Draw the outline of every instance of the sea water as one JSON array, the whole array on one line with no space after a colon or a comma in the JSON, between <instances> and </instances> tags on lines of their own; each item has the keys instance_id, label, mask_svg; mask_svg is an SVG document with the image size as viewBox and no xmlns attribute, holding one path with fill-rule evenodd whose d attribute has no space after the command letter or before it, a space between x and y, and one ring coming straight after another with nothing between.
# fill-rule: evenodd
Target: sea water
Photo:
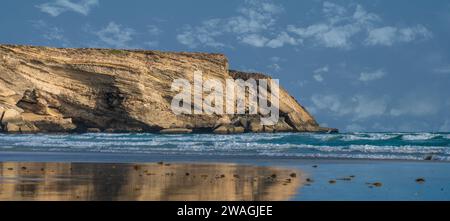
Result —
<instances>
[{"instance_id":1,"label":"sea water","mask_svg":"<svg viewBox=\"0 0 450 221\"><path fill-rule=\"evenodd\" d=\"M368 159L424 160L450 161L450 133L351 133L329 134L301 133L254 133L230 135L198 134L188 134L166 135L146 133L128 133L118 134L96 133L81 134L0 134L0 155L7 153L29 153L32 157L34 152L45 153L76 153L88 155L94 153L110 153L148 155L207 157L211 156L218 157L258 157L281 158Z\"/></svg>"}]
</instances>

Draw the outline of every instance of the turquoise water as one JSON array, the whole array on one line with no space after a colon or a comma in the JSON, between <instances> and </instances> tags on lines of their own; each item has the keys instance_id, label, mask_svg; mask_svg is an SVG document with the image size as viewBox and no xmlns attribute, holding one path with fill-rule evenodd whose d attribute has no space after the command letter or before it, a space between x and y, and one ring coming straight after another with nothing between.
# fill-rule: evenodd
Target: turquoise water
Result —
<instances>
[{"instance_id":1,"label":"turquoise water","mask_svg":"<svg viewBox=\"0 0 450 221\"><path fill-rule=\"evenodd\" d=\"M221 135L204 134L167 135L153 134L112 134L60 134L16 135L0 134L0 154L5 153L23 152L28 153L38 152L43 153L116 153L162 155L168 156L175 155L203 157L213 156L242 157L298 158L351 159L382 159L450 161L450 133L353 133L331 134L293 133Z\"/></svg>"}]
</instances>

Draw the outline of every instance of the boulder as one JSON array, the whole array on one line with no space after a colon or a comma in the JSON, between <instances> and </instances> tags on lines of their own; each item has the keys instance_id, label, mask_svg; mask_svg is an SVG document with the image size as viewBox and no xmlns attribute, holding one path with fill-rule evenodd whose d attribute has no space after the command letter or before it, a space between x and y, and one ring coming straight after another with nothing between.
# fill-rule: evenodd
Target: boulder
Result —
<instances>
[{"instance_id":1,"label":"boulder","mask_svg":"<svg viewBox=\"0 0 450 221\"><path fill-rule=\"evenodd\" d=\"M228 126L224 125L217 127L213 132L216 134L228 134L229 132Z\"/></svg>"},{"instance_id":2,"label":"boulder","mask_svg":"<svg viewBox=\"0 0 450 221\"><path fill-rule=\"evenodd\" d=\"M23 121L22 116L21 118L21 113L19 111L12 109L6 109L3 114L3 116L1 120L1 122L4 126L7 123L18 123Z\"/></svg>"},{"instance_id":3,"label":"boulder","mask_svg":"<svg viewBox=\"0 0 450 221\"><path fill-rule=\"evenodd\" d=\"M239 125L245 128L248 128L249 126L249 119L244 117L240 117L239 120Z\"/></svg>"},{"instance_id":4,"label":"boulder","mask_svg":"<svg viewBox=\"0 0 450 221\"><path fill-rule=\"evenodd\" d=\"M160 133L165 134L181 134L192 133L192 129L182 128L169 128L167 129L163 129L159 131Z\"/></svg>"},{"instance_id":5,"label":"boulder","mask_svg":"<svg viewBox=\"0 0 450 221\"><path fill-rule=\"evenodd\" d=\"M16 125L18 124L12 123L7 122L5 127L5 131L9 133L17 133L21 132L20 127L21 126Z\"/></svg>"},{"instance_id":6,"label":"boulder","mask_svg":"<svg viewBox=\"0 0 450 221\"><path fill-rule=\"evenodd\" d=\"M271 133L275 131L274 128L274 126L270 125L264 125L263 128L264 128L263 131L267 133Z\"/></svg>"},{"instance_id":7,"label":"boulder","mask_svg":"<svg viewBox=\"0 0 450 221\"><path fill-rule=\"evenodd\" d=\"M34 125L30 123L25 123L22 125L20 125L20 132L25 133L34 133L40 130Z\"/></svg>"},{"instance_id":8,"label":"boulder","mask_svg":"<svg viewBox=\"0 0 450 221\"><path fill-rule=\"evenodd\" d=\"M2 129L2 125L4 125L2 123L3 115L5 111L5 109L4 108L0 106L0 129Z\"/></svg>"},{"instance_id":9,"label":"boulder","mask_svg":"<svg viewBox=\"0 0 450 221\"><path fill-rule=\"evenodd\" d=\"M252 132L258 133L259 132L263 132L264 129L262 124L258 121L254 120L249 123L249 130Z\"/></svg>"},{"instance_id":10,"label":"boulder","mask_svg":"<svg viewBox=\"0 0 450 221\"><path fill-rule=\"evenodd\" d=\"M284 118L280 118L280 120L274 125L273 126L273 130L276 132L287 132L295 130L288 124L284 121Z\"/></svg>"},{"instance_id":11,"label":"boulder","mask_svg":"<svg viewBox=\"0 0 450 221\"><path fill-rule=\"evenodd\" d=\"M226 115L224 116L217 121L214 126L214 129L220 127L222 125L227 125L231 123L230 117Z\"/></svg>"},{"instance_id":12,"label":"boulder","mask_svg":"<svg viewBox=\"0 0 450 221\"><path fill-rule=\"evenodd\" d=\"M214 130L214 133L219 134L230 134L243 133L245 132L245 128L240 126L226 125L222 125Z\"/></svg>"},{"instance_id":13,"label":"boulder","mask_svg":"<svg viewBox=\"0 0 450 221\"><path fill-rule=\"evenodd\" d=\"M234 127L233 133L244 133L245 132L245 128L241 126L237 126L239 127Z\"/></svg>"},{"instance_id":14,"label":"boulder","mask_svg":"<svg viewBox=\"0 0 450 221\"><path fill-rule=\"evenodd\" d=\"M99 133L102 131L98 128L87 128L86 132L91 133Z\"/></svg>"},{"instance_id":15,"label":"boulder","mask_svg":"<svg viewBox=\"0 0 450 221\"><path fill-rule=\"evenodd\" d=\"M76 129L76 125L72 123L71 119L69 118L64 118L49 116L45 116L47 117L40 118L31 122L41 131L46 132L71 132L75 130Z\"/></svg>"}]
</instances>

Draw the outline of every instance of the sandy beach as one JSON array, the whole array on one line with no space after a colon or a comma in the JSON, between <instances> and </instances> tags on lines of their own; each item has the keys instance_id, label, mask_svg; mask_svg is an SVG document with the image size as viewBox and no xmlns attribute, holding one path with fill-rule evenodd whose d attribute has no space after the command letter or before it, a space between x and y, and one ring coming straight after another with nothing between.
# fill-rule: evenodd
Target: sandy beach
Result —
<instances>
[{"instance_id":1,"label":"sandy beach","mask_svg":"<svg viewBox=\"0 0 450 221\"><path fill-rule=\"evenodd\" d=\"M310 159L278 159L259 157L232 158L212 156L208 157L120 154L32 153L37 162L32 163L20 160L30 158L29 153L19 153L3 153L0 158L0 200L188 200L229 200L233 201L270 200L406 200L450 200L450 163L433 161L368 160Z\"/></svg>"},{"instance_id":2,"label":"sandy beach","mask_svg":"<svg viewBox=\"0 0 450 221\"><path fill-rule=\"evenodd\" d=\"M160 162L131 164L119 163L84 163L2 162L0 166L0 200L33 200L44 201L79 200L99 201L108 200L174 200L181 201L204 200L246 201L257 200L265 201L280 200L288 200L293 196L304 181L303 173L299 171L267 167L250 166L231 164L176 164Z\"/></svg>"}]
</instances>

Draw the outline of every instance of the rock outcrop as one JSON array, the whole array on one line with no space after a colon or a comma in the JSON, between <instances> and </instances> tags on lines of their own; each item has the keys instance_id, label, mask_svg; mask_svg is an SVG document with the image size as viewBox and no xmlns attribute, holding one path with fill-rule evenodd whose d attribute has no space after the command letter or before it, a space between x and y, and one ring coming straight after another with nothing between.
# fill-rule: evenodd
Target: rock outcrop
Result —
<instances>
[{"instance_id":1,"label":"rock outcrop","mask_svg":"<svg viewBox=\"0 0 450 221\"><path fill-rule=\"evenodd\" d=\"M334 129L320 127L309 113L284 89L280 89L280 122L271 126L263 126L258 122L259 116L250 114L238 115L217 114L211 115L175 115L171 110L171 102L176 93L170 89L173 80L181 78L193 81L192 72L202 70L204 79L218 79L224 83L227 78L270 78L266 75L229 71L227 58L221 54L193 53L104 49L66 49L43 47L8 45L0 45L0 131L9 133L18 132L25 133L48 132L160 132L170 133L205 132L230 133L253 132L285 132L289 131L308 132L334 132Z\"/></svg>"}]
</instances>

